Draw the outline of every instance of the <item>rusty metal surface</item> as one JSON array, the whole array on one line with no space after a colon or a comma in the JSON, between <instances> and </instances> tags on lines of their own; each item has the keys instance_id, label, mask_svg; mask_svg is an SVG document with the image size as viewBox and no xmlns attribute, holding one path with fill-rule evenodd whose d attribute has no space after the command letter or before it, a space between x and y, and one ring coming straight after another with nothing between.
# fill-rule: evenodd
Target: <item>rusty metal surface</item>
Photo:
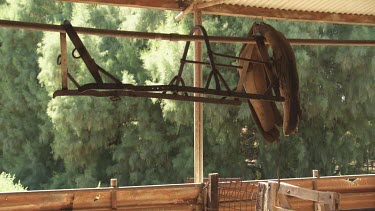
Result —
<instances>
[{"instance_id":1,"label":"rusty metal surface","mask_svg":"<svg viewBox=\"0 0 375 211\"><path fill-rule=\"evenodd\" d=\"M98 65L90 55L74 28L69 21L65 21L63 26L75 47L71 55L77 59L82 59L87 67L95 82L81 85L68 73L67 74L69 80L78 88L74 90L68 90L64 89L58 90L53 94L53 97L64 96L83 96L108 97L112 100L119 100L122 96L131 97L138 97L153 98L210 103L219 104L238 105L242 104L242 100L254 99L258 100L283 102L285 99L278 94L275 96L270 93L258 94L233 91L229 86L220 72L217 67L237 68L241 68L241 66L229 64L221 64L215 62L215 56L249 61L248 62L261 64L268 67L273 64L269 57L265 58L261 61L216 53L212 51L206 30L201 26L197 25L189 32L192 36L196 31L200 31L204 38L204 44L206 48L208 60L207 62L199 61L187 60L189 48L191 42L187 40L183 53L177 75L171 81L168 85L137 86L130 84L125 84ZM210 72L204 88L186 86L182 77L184 69L186 63L193 63L210 66ZM113 83L103 83L101 73L113 81ZM202 94L202 96L194 96L195 93ZM214 89L210 88L212 81ZM79 55L74 54L77 50Z\"/></svg>"},{"instance_id":2,"label":"rusty metal surface","mask_svg":"<svg viewBox=\"0 0 375 211\"><path fill-rule=\"evenodd\" d=\"M91 57L89 53L84 45L78 35L69 21L65 20L63 24L62 25L64 29L68 35L70 39L76 48L72 51L72 56L75 58L82 58L93 77L97 83L103 83L103 81L99 73L97 64L95 62ZM79 57L75 57L74 53L76 49L79 53Z\"/></svg>"}]
</instances>

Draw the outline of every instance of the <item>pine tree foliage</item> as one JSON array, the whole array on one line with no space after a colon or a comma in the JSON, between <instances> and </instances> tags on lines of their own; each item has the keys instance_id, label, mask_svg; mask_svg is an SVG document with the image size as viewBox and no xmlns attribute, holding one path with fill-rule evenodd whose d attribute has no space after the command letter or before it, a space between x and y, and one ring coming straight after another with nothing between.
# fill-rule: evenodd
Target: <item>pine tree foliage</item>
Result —
<instances>
[{"instance_id":1,"label":"pine tree foliage","mask_svg":"<svg viewBox=\"0 0 375 211\"><path fill-rule=\"evenodd\" d=\"M0 29L0 70L2 74L0 86L4 92L0 96L0 170L14 174L30 189L51 188L96 187L99 181L106 187L110 178L118 178L121 185L135 185L185 182L186 177L193 177L193 103L168 100L133 98L124 97L119 101L113 102L106 98L82 97L62 97L52 98L52 93L61 86L61 67L55 63L60 51L59 34L9 29ZM375 129L374 92L375 76L374 47L293 46L297 58L303 114L298 134L290 137L282 137L280 148L282 157L278 157L277 146L268 144L262 139L251 118L249 109L246 103L240 106L228 106L204 104L204 157L205 175L216 171L223 177L241 177L245 179L276 178L277 160L281 160L281 177L297 177L310 176L312 169L319 169L322 175L364 173L363 164L375 157L374 146ZM193 24L193 19L190 14L177 24L174 20L176 12L170 12L95 5L63 3L53 1L23 0L18 2L0 1L0 17L4 19L59 24L67 18L75 26L111 29L188 34ZM142 85L167 84L177 73L185 43L80 35L85 45L98 64L125 83ZM290 38L353 39L374 39L373 27L279 21L266 21ZM224 36L246 36L251 25L256 19L204 15L203 24L209 35ZM80 84L94 82L83 62L68 56L68 70ZM218 53L238 55L242 46L238 44L219 44L211 43L212 49ZM237 70L228 68L218 69L233 89L238 79ZM183 77L187 85L193 86L193 65L186 65ZM216 62L237 64L235 60L218 58ZM203 70L204 82L210 70L206 66ZM192 44L187 58L193 59ZM68 41L68 53L75 47Z\"/></svg>"}]
</instances>

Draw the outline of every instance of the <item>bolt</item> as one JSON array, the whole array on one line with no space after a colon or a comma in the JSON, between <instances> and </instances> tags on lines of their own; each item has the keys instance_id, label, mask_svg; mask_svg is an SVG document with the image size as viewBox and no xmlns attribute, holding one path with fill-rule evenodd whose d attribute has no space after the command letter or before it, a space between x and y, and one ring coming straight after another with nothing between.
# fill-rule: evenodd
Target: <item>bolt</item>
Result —
<instances>
[{"instance_id":1,"label":"bolt","mask_svg":"<svg viewBox=\"0 0 375 211\"><path fill-rule=\"evenodd\" d=\"M287 194L290 194L291 191L289 190L287 190Z\"/></svg>"}]
</instances>

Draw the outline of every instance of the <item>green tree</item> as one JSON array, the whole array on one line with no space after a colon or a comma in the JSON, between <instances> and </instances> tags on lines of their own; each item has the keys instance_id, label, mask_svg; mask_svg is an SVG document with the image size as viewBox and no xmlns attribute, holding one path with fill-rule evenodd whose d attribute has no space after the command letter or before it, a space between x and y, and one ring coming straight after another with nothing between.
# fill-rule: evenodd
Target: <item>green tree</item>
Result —
<instances>
[{"instance_id":1,"label":"green tree","mask_svg":"<svg viewBox=\"0 0 375 211\"><path fill-rule=\"evenodd\" d=\"M125 97L115 103L106 98L82 97L59 97L52 100L52 93L61 87L60 67L55 62L60 52L59 34L6 29L1 29L0 61L2 77L0 83L3 93L0 97L0 160L0 170L16 174L30 189L45 188L95 187L101 180L104 187L112 176L118 178L121 185L134 185L184 182L185 178L193 176L193 104L189 102ZM344 174L362 173L362 165L370 158L374 158L374 129L375 114L372 108L374 101L374 49L370 47L317 47L293 46L297 59L300 80L301 100L303 115L298 135L281 138L281 177L311 176L311 169L319 169L322 175L332 175L337 167ZM247 179L276 178L277 146L268 144L261 138L251 118L248 106L244 103L240 106L224 106L204 104L205 173L218 172L223 177L240 177ZM1 1L0 17L6 19L58 24L68 18L74 26L187 34L194 23L190 14L177 24L174 20L176 12L169 12L106 6L64 3L52 1L24 0L16 2ZM79 35L98 64L125 83L142 85L149 84L168 84L177 73L185 42L156 41ZM290 38L365 39L375 39L370 27L313 23L301 23L281 21L267 21ZM254 19L205 15L203 25L210 35L245 36ZM82 84L93 81L82 61L69 57L69 72ZM220 53L238 55L241 45L217 44L211 43L213 50ZM231 87L235 87L238 79L238 71L228 68L219 68ZM187 65L183 76L187 85L193 85L193 66ZM226 59L219 62L236 64L236 60ZM204 79L209 74L209 68L204 68ZM257 160L256 165L251 165L245 160ZM68 52L74 48L69 41ZM192 59L192 49L187 56Z\"/></svg>"},{"instance_id":2,"label":"green tree","mask_svg":"<svg viewBox=\"0 0 375 211\"><path fill-rule=\"evenodd\" d=\"M28 188L23 187L20 181L17 182L19 183L14 183L15 178L14 174L13 176L4 172L3 171L0 175L0 192L8 192L19 191L23 191L27 189Z\"/></svg>"},{"instance_id":3,"label":"green tree","mask_svg":"<svg viewBox=\"0 0 375 211\"><path fill-rule=\"evenodd\" d=\"M28 186L32 189L39 188L48 182L49 177L52 173L51 169L54 164L51 153L50 140L53 135L51 132L52 126L45 111L48 100L47 94L37 81L37 77L39 70L37 62L39 55L35 46L40 42L43 36L42 32L18 30L12 29L1 29L1 35L2 45L0 49L1 57L0 59L2 76L0 80L0 86L3 92L0 98L1 109L0 114L0 130L1 164L0 169L15 174ZM46 12L43 7L36 7L44 3L40 1L24 1L8 2L0 8L1 17L7 19L24 21L29 19L39 22L43 22L44 18L43 13ZM32 11L32 5L39 9L38 11Z\"/></svg>"}]
</instances>

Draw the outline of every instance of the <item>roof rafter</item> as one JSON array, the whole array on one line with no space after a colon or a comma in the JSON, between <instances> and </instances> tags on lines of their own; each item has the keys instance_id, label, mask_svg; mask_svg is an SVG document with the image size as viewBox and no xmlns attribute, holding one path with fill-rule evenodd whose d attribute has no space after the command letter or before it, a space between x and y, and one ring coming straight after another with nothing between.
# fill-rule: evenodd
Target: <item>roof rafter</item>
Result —
<instances>
[{"instance_id":1,"label":"roof rafter","mask_svg":"<svg viewBox=\"0 0 375 211\"><path fill-rule=\"evenodd\" d=\"M236 16L253 18L255 17L269 19L315 22L337 23L342 24L358 24L375 26L375 16L371 15L362 15L342 14L334 13L314 12L296 11L276 9L259 8L246 6L234 5L221 4L208 7L202 8L202 12L206 14L222 15L227 16ZM187 8L190 4L188 1L184 0L58 0L60 1L80 3L98 4L122 6L129 7L144 8L166 10L182 11Z\"/></svg>"},{"instance_id":2,"label":"roof rafter","mask_svg":"<svg viewBox=\"0 0 375 211\"><path fill-rule=\"evenodd\" d=\"M152 9L169 10L174 10L178 11L183 9L188 6L190 5L184 1L172 0L59 0L57 1L72 2L78 3L99 4L105 5L122 6L128 7L145 8Z\"/></svg>"}]
</instances>

